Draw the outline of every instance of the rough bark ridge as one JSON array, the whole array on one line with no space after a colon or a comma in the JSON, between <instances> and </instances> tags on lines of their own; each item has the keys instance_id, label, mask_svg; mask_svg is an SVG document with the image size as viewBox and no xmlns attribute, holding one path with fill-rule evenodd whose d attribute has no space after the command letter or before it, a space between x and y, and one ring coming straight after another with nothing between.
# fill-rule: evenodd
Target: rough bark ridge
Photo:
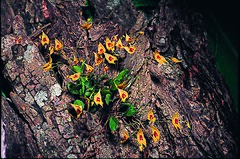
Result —
<instances>
[{"instance_id":1,"label":"rough bark ridge","mask_svg":"<svg viewBox=\"0 0 240 159\"><path fill-rule=\"evenodd\" d=\"M6 133L7 157L77 157L81 158L96 157L106 158L127 157L181 157L185 158L194 157L236 157L238 153L237 142L237 114L234 108L233 101L224 81L216 69L214 60L207 47L207 39L201 20L201 15L191 8L185 0L180 4L176 1L161 1L157 10L148 15L136 10L129 0L108 1L90 0L89 2L94 12L93 27L89 30L82 29L81 25L86 18L85 13L86 8L84 0L77 1L33 0L12 1L2 0L1 5L1 61L4 66L3 75L12 88L10 95L11 103L4 97L1 101L2 106L1 111ZM68 113L69 103L75 99L66 89L66 85L69 80L66 76L70 71L67 66L66 58L73 58L72 48L76 48L78 58L86 59L88 63L93 64L93 54L97 49L98 41L103 42L106 38L127 33L132 37L137 36L139 31L145 31L144 36L138 36L137 49L133 55L124 54L126 59L120 65L129 69L132 76L138 76L136 81L131 88L130 101L142 111L152 108L158 121L154 124L161 131L161 138L159 144L152 144L151 135L146 135L147 145L143 152L139 151L138 146L133 138L123 144L119 144L113 139L117 138L107 128L103 109L95 114L84 111L80 119L74 120ZM43 72L42 67L46 62L44 50L39 50L40 42L38 37L43 29L50 39L58 38L63 40L67 57L58 57L62 61L66 63L49 72ZM183 62L175 64L171 62L167 65L159 65L153 58L153 54L156 49L165 57L176 57ZM177 131L172 124L171 117L179 111L182 128L182 132ZM101 75L104 69L100 67L94 72ZM117 72L111 68L109 76L114 76ZM186 122L190 122L191 128L187 127ZM148 134L147 129L144 129L144 133Z\"/></svg>"}]
</instances>

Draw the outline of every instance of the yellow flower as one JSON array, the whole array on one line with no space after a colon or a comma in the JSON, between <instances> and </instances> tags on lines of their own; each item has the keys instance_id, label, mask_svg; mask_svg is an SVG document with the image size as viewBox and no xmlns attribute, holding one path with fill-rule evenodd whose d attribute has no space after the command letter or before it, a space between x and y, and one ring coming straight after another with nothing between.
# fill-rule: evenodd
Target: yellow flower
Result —
<instances>
[{"instance_id":1,"label":"yellow flower","mask_svg":"<svg viewBox=\"0 0 240 159\"><path fill-rule=\"evenodd\" d=\"M92 23L91 23L88 21L87 21L81 25L82 28L88 30L92 27Z\"/></svg>"},{"instance_id":2,"label":"yellow flower","mask_svg":"<svg viewBox=\"0 0 240 159\"><path fill-rule=\"evenodd\" d=\"M156 121L156 117L155 119L154 114L151 108L148 113L148 119L152 124Z\"/></svg>"},{"instance_id":3,"label":"yellow flower","mask_svg":"<svg viewBox=\"0 0 240 159\"><path fill-rule=\"evenodd\" d=\"M125 102L128 97L128 93L122 89L120 89L118 88L119 95L121 99L122 102Z\"/></svg>"},{"instance_id":4,"label":"yellow flower","mask_svg":"<svg viewBox=\"0 0 240 159\"><path fill-rule=\"evenodd\" d=\"M115 41L111 42L109 38L107 37L105 42L106 44L107 51L108 50L114 52Z\"/></svg>"},{"instance_id":5,"label":"yellow flower","mask_svg":"<svg viewBox=\"0 0 240 159\"><path fill-rule=\"evenodd\" d=\"M147 147L146 146L146 140L143 133L142 128L140 128L137 134L137 140L139 144L139 148L141 152L143 150L143 146Z\"/></svg>"},{"instance_id":6,"label":"yellow flower","mask_svg":"<svg viewBox=\"0 0 240 159\"><path fill-rule=\"evenodd\" d=\"M76 111L77 115L77 120L79 118L82 113L82 106L75 104L70 104L74 109Z\"/></svg>"},{"instance_id":7,"label":"yellow flower","mask_svg":"<svg viewBox=\"0 0 240 159\"><path fill-rule=\"evenodd\" d=\"M118 34L113 36L113 41L117 41L118 37Z\"/></svg>"},{"instance_id":8,"label":"yellow flower","mask_svg":"<svg viewBox=\"0 0 240 159\"><path fill-rule=\"evenodd\" d=\"M74 81L78 80L80 77L80 72L76 73L72 75L69 76L69 78L70 78Z\"/></svg>"},{"instance_id":9,"label":"yellow flower","mask_svg":"<svg viewBox=\"0 0 240 159\"><path fill-rule=\"evenodd\" d=\"M49 71L52 67L52 58L50 56L50 59L48 63L44 64L44 66L42 67L44 71Z\"/></svg>"},{"instance_id":10,"label":"yellow flower","mask_svg":"<svg viewBox=\"0 0 240 159\"><path fill-rule=\"evenodd\" d=\"M136 48L136 46L127 46L129 47L124 47L124 48L128 53L133 54L135 52Z\"/></svg>"},{"instance_id":11,"label":"yellow flower","mask_svg":"<svg viewBox=\"0 0 240 159\"><path fill-rule=\"evenodd\" d=\"M104 53L105 57L105 59L109 62L107 63L114 64L115 64L115 62L117 59L117 57L107 53Z\"/></svg>"},{"instance_id":12,"label":"yellow flower","mask_svg":"<svg viewBox=\"0 0 240 159\"><path fill-rule=\"evenodd\" d=\"M122 143L124 143L126 141L128 141L126 140L130 137L129 136L128 132L124 126L120 126L119 132L120 138L123 140L119 142Z\"/></svg>"},{"instance_id":13,"label":"yellow flower","mask_svg":"<svg viewBox=\"0 0 240 159\"><path fill-rule=\"evenodd\" d=\"M190 129L191 127L189 122L186 122L187 127Z\"/></svg>"},{"instance_id":14,"label":"yellow flower","mask_svg":"<svg viewBox=\"0 0 240 159\"><path fill-rule=\"evenodd\" d=\"M103 104L101 94L99 89L98 93L94 96L94 101L97 106L98 104L102 106L103 108Z\"/></svg>"},{"instance_id":15,"label":"yellow flower","mask_svg":"<svg viewBox=\"0 0 240 159\"><path fill-rule=\"evenodd\" d=\"M181 131L181 127L178 116L179 116L179 113L177 112L173 115L172 119L172 123L177 130L178 130L178 127Z\"/></svg>"},{"instance_id":16,"label":"yellow flower","mask_svg":"<svg viewBox=\"0 0 240 159\"><path fill-rule=\"evenodd\" d=\"M116 47L120 49L125 47L123 45L121 39L119 39L116 44Z\"/></svg>"},{"instance_id":17,"label":"yellow flower","mask_svg":"<svg viewBox=\"0 0 240 159\"><path fill-rule=\"evenodd\" d=\"M50 54L49 52L50 56L53 52L54 54L54 47L50 46L49 49Z\"/></svg>"},{"instance_id":18,"label":"yellow flower","mask_svg":"<svg viewBox=\"0 0 240 159\"><path fill-rule=\"evenodd\" d=\"M58 51L62 49L63 47L63 43L59 41L59 40L55 38L55 50Z\"/></svg>"},{"instance_id":19,"label":"yellow flower","mask_svg":"<svg viewBox=\"0 0 240 159\"><path fill-rule=\"evenodd\" d=\"M77 65L79 62L78 58L74 55L74 57L73 61L74 65Z\"/></svg>"},{"instance_id":20,"label":"yellow flower","mask_svg":"<svg viewBox=\"0 0 240 159\"><path fill-rule=\"evenodd\" d=\"M160 132L157 128L152 125L151 126L152 135L154 136L152 136L154 143L161 141L160 140Z\"/></svg>"},{"instance_id":21,"label":"yellow flower","mask_svg":"<svg viewBox=\"0 0 240 159\"><path fill-rule=\"evenodd\" d=\"M95 69L91 66L87 64L85 64L87 72L90 73Z\"/></svg>"},{"instance_id":22,"label":"yellow flower","mask_svg":"<svg viewBox=\"0 0 240 159\"><path fill-rule=\"evenodd\" d=\"M102 55L102 54L106 52L106 50L104 46L103 47L102 43L99 42L98 47L98 54Z\"/></svg>"},{"instance_id":23,"label":"yellow flower","mask_svg":"<svg viewBox=\"0 0 240 159\"><path fill-rule=\"evenodd\" d=\"M101 64L103 60L102 56L97 54L98 53L94 53L95 57L95 66L97 66Z\"/></svg>"},{"instance_id":24,"label":"yellow flower","mask_svg":"<svg viewBox=\"0 0 240 159\"><path fill-rule=\"evenodd\" d=\"M127 33L125 37L126 42L131 43L135 42L134 41L133 37L132 39Z\"/></svg>"},{"instance_id":25,"label":"yellow flower","mask_svg":"<svg viewBox=\"0 0 240 159\"><path fill-rule=\"evenodd\" d=\"M173 57L171 58L172 62L177 63L182 62L182 60L179 60Z\"/></svg>"},{"instance_id":26,"label":"yellow flower","mask_svg":"<svg viewBox=\"0 0 240 159\"><path fill-rule=\"evenodd\" d=\"M162 65L162 64L165 65L169 62L168 61L156 51L155 50L154 57L155 59L158 63Z\"/></svg>"},{"instance_id":27,"label":"yellow flower","mask_svg":"<svg viewBox=\"0 0 240 159\"><path fill-rule=\"evenodd\" d=\"M41 39L41 43L43 47L45 44L49 45L50 41L47 35L42 31Z\"/></svg>"},{"instance_id":28,"label":"yellow flower","mask_svg":"<svg viewBox=\"0 0 240 159\"><path fill-rule=\"evenodd\" d=\"M138 34L140 35L144 35L144 32L143 31L139 31Z\"/></svg>"}]
</instances>

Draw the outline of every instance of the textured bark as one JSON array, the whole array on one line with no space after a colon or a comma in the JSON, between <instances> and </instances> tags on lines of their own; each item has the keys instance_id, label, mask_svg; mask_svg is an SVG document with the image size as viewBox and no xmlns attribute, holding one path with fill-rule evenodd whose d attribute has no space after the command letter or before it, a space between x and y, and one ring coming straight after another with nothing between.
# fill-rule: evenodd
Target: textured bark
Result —
<instances>
[{"instance_id":1,"label":"textured bark","mask_svg":"<svg viewBox=\"0 0 240 159\"><path fill-rule=\"evenodd\" d=\"M81 158L98 157L102 158L149 157L181 157L186 158L197 157L237 157L238 153L237 142L237 115L231 95L222 77L216 69L214 59L207 47L207 38L201 19L201 15L185 1L178 3L178 1L160 1L158 9L147 15L137 10L129 0L101 0L90 0L89 2L94 12L93 25L90 30L85 30L81 26L86 19L84 12L86 8L84 0L76 1L33 0L11 1L3 0L1 4L1 62L4 66L3 73L4 77L11 88L9 95L11 102L6 98L2 98L1 103L2 118L5 130L6 152L7 157L29 157L33 158L48 157L77 157ZM124 36L126 32L133 37L137 36L137 51L132 55L123 53L124 60L120 62L119 68L129 68L131 76L138 77L130 90L130 101L143 112L152 108L158 121L154 124L161 131L161 138L158 144L152 143L148 130L144 129L148 143L144 151L140 152L135 139L131 138L125 144L116 144L117 136L107 129L106 116L114 112L113 110L101 110L94 114L84 110L82 116L77 120L73 119L68 112L69 105L75 98L67 91L66 84L70 81L66 76L70 74L66 57L73 58L71 47L76 49L78 58L86 59L88 64L93 64L93 54L97 49L98 42L103 42L107 37L111 37L117 34ZM57 59L64 63L52 71L44 72L41 67L48 61L46 57L47 52L40 49L40 41L38 37L43 29L50 39L58 38L64 42L66 55ZM175 57L182 59L182 63L171 63L160 66L153 58L153 54L156 49L165 57ZM182 128L182 132L177 131L172 124L171 117L179 111ZM101 65L94 73L103 75L103 69ZM115 76L118 71L110 68L109 76ZM138 36L139 31L145 31L144 36ZM190 122L191 128L186 127L185 122ZM139 120L147 120L143 118L139 116Z\"/></svg>"}]
</instances>

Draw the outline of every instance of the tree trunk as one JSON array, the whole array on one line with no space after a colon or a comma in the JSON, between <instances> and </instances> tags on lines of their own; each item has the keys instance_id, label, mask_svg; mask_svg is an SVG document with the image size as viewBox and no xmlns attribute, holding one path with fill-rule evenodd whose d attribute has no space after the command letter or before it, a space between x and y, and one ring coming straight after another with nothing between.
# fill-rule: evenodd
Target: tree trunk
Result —
<instances>
[{"instance_id":1,"label":"tree trunk","mask_svg":"<svg viewBox=\"0 0 240 159\"><path fill-rule=\"evenodd\" d=\"M1 5L1 62L4 78L0 77L4 85L3 89L7 97L2 97L2 125L4 133L5 145L2 150L6 149L6 157L23 157L38 158L45 157L112 158L119 157L123 158L144 157L170 158L177 157L187 158L212 157L216 158L223 157L235 158L238 154L237 115L232 98L226 84L216 68L214 59L208 48L206 33L201 20L201 16L193 7L189 6L188 1L160 1L157 9L149 13L138 11L129 0L89 0L89 5L83 0L75 1L41 0L30 0L14 1L2 0ZM125 118L118 121L125 126L138 121L138 126L126 126L130 136L126 142L118 145L119 137L118 133L119 129L111 132L108 126L109 117L117 114L119 101L115 100L109 107L105 106L94 113L90 112L85 109L79 119L75 120L69 112L70 104L77 98L68 91L67 85L70 80L67 75L71 74L69 59L73 59L74 54L80 59L84 59L89 64L94 65L94 56L93 52L97 52L99 41L103 44L106 37L121 36L127 34L131 37L136 37L134 45L138 47L132 55L124 51L119 54L122 59L117 65L109 66L108 76L113 77L124 68L128 68L132 78L136 77L136 80L129 89L129 100L139 112L129 120ZM53 63L60 62L55 68L46 72L41 67L49 60L47 55L48 51L42 47L39 37L43 30L53 42L54 38L63 40L65 53L53 58ZM159 143L153 143L146 115L151 108L156 118L154 125L161 133L161 137ZM142 127L147 143L143 151L139 151L136 135L139 127ZM81 25L87 20L89 9L93 15L92 29L83 29ZM168 63L161 65L153 57L155 50L167 59ZM176 129L172 123L172 117L178 111L181 129ZM94 74L99 75L104 74L104 65L94 67ZM174 57L183 61L176 64L167 58ZM144 36L138 33L144 31Z\"/></svg>"}]
</instances>

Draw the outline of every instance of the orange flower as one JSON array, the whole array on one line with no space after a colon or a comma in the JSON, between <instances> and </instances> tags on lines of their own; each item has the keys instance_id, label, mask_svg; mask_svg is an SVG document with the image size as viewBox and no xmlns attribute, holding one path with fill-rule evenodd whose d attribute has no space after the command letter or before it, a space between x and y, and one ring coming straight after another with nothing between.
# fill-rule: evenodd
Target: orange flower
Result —
<instances>
[{"instance_id":1,"label":"orange flower","mask_svg":"<svg viewBox=\"0 0 240 159\"><path fill-rule=\"evenodd\" d=\"M80 77L80 72L76 73L72 75L69 76L69 78L70 78L74 81L78 80Z\"/></svg>"},{"instance_id":2,"label":"orange flower","mask_svg":"<svg viewBox=\"0 0 240 159\"><path fill-rule=\"evenodd\" d=\"M154 56L155 60L162 65L162 64L165 65L169 62L168 61L156 51L155 50Z\"/></svg>"},{"instance_id":3,"label":"orange flower","mask_svg":"<svg viewBox=\"0 0 240 159\"><path fill-rule=\"evenodd\" d=\"M49 62L43 65L45 66L42 67L44 71L49 71L52 67L52 58L50 56Z\"/></svg>"},{"instance_id":4,"label":"orange flower","mask_svg":"<svg viewBox=\"0 0 240 159\"><path fill-rule=\"evenodd\" d=\"M73 61L74 65L77 65L79 62L78 58L76 58L75 54L74 57Z\"/></svg>"},{"instance_id":5,"label":"orange flower","mask_svg":"<svg viewBox=\"0 0 240 159\"><path fill-rule=\"evenodd\" d=\"M143 133L142 128L140 128L137 134L137 140L139 144L139 148L141 152L143 150L143 146L147 147L146 146L146 140Z\"/></svg>"},{"instance_id":6,"label":"orange flower","mask_svg":"<svg viewBox=\"0 0 240 159\"><path fill-rule=\"evenodd\" d=\"M181 131L181 127L178 116L179 116L179 113L177 112L173 115L172 119L172 123L177 130L178 130L178 127Z\"/></svg>"},{"instance_id":7,"label":"orange flower","mask_svg":"<svg viewBox=\"0 0 240 159\"><path fill-rule=\"evenodd\" d=\"M122 89L120 89L118 88L119 95L121 99L122 102L125 102L128 97L128 93Z\"/></svg>"},{"instance_id":8,"label":"orange flower","mask_svg":"<svg viewBox=\"0 0 240 159\"><path fill-rule=\"evenodd\" d=\"M92 27L92 23L91 23L87 21L81 25L82 28L88 30Z\"/></svg>"},{"instance_id":9,"label":"orange flower","mask_svg":"<svg viewBox=\"0 0 240 159\"><path fill-rule=\"evenodd\" d=\"M177 63L182 62L182 60L179 60L173 57L171 58L172 62Z\"/></svg>"},{"instance_id":10,"label":"orange flower","mask_svg":"<svg viewBox=\"0 0 240 159\"><path fill-rule=\"evenodd\" d=\"M127 142L127 140L129 137L128 131L126 129L123 125L121 125L119 131L120 138L124 140L120 141L120 143L124 143L126 140Z\"/></svg>"},{"instance_id":11,"label":"orange flower","mask_svg":"<svg viewBox=\"0 0 240 159\"><path fill-rule=\"evenodd\" d=\"M136 48L136 46L131 46L127 47L124 47L124 48L128 53L133 54L135 52Z\"/></svg>"},{"instance_id":12,"label":"orange flower","mask_svg":"<svg viewBox=\"0 0 240 159\"><path fill-rule=\"evenodd\" d=\"M47 35L42 31L41 39L41 43L43 47L45 44L49 45L50 41Z\"/></svg>"},{"instance_id":13,"label":"orange flower","mask_svg":"<svg viewBox=\"0 0 240 159\"><path fill-rule=\"evenodd\" d=\"M107 53L104 53L105 57L105 59L109 62L107 63L114 64L115 64L115 62L117 59L117 57Z\"/></svg>"},{"instance_id":14,"label":"orange flower","mask_svg":"<svg viewBox=\"0 0 240 159\"><path fill-rule=\"evenodd\" d=\"M55 50L58 51L62 49L63 47L63 43L59 41L59 40L55 38Z\"/></svg>"},{"instance_id":15,"label":"orange flower","mask_svg":"<svg viewBox=\"0 0 240 159\"><path fill-rule=\"evenodd\" d=\"M95 69L91 66L87 64L85 64L87 72L90 73Z\"/></svg>"},{"instance_id":16,"label":"orange flower","mask_svg":"<svg viewBox=\"0 0 240 159\"><path fill-rule=\"evenodd\" d=\"M125 39L128 43L133 43L134 41L133 37L132 39L128 34L126 34Z\"/></svg>"},{"instance_id":17,"label":"orange flower","mask_svg":"<svg viewBox=\"0 0 240 159\"><path fill-rule=\"evenodd\" d=\"M152 136L154 143L161 141L160 140L160 132L157 128L152 125L151 126L152 135L154 136Z\"/></svg>"},{"instance_id":18,"label":"orange flower","mask_svg":"<svg viewBox=\"0 0 240 159\"><path fill-rule=\"evenodd\" d=\"M109 67L107 66L104 67L104 72L106 73L109 69Z\"/></svg>"},{"instance_id":19,"label":"orange flower","mask_svg":"<svg viewBox=\"0 0 240 159\"><path fill-rule=\"evenodd\" d=\"M108 50L113 52L114 51L115 41L111 42L109 38L107 37L105 42L106 44L107 51Z\"/></svg>"},{"instance_id":20,"label":"orange flower","mask_svg":"<svg viewBox=\"0 0 240 159\"><path fill-rule=\"evenodd\" d=\"M101 64L103 60L102 56L97 54L98 53L94 53L95 57L95 66L97 66Z\"/></svg>"},{"instance_id":21,"label":"orange flower","mask_svg":"<svg viewBox=\"0 0 240 159\"><path fill-rule=\"evenodd\" d=\"M102 54L106 52L106 50L104 46L103 47L102 43L99 42L98 47L98 54L102 55Z\"/></svg>"},{"instance_id":22,"label":"orange flower","mask_svg":"<svg viewBox=\"0 0 240 159\"><path fill-rule=\"evenodd\" d=\"M77 120L79 118L82 113L82 106L75 104L70 104L74 109L76 111L77 115Z\"/></svg>"},{"instance_id":23,"label":"orange flower","mask_svg":"<svg viewBox=\"0 0 240 159\"><path fill-rule=\"evenodd\" d=\"M94 101L97 106L98 104L102 106L103 108L103 104L101 94L99 89L98 93L94 96Z\"/></svg>"},{"instance_id":24,"label":"orange flower","mask_svg":"<svg viewBox=\"0 0 240 159\"><path fill-rule=\"evenodd\" d=\"M117 88L123 89L123 88L127 87L128 83L125 81L117 85Z\"/></svg>"},{"instance_id":25,"label":"orange flower","mask_svg":"<svg viewBox=\"0 0 240 159\"><path fill-rule=\"evenodd\" d=\"M121 39L119 39L116 44L116 47L120 49L125 47L123 45Z\"/></svg>"},{"instance_id":26,"label":"orange flower","mask_svg":"<svg viewBox=\"0 0 240 159\"><path fill-rule=\"evenodd\" d=\"M151 108L148 113L148 119L152 124L156 121L156 117L155 119L154 114Z\"/></svg>"},{"instance_id":27,"label":"orange flower","mask_svg":"<svg viewBox=\"0 0 240 159\"><path fill-rule=\"evenodd\" d=\"M118 33L117 35L114 35L112 40L115 41L117 41L118 37Z\"/></svg>"}]
</instances>

